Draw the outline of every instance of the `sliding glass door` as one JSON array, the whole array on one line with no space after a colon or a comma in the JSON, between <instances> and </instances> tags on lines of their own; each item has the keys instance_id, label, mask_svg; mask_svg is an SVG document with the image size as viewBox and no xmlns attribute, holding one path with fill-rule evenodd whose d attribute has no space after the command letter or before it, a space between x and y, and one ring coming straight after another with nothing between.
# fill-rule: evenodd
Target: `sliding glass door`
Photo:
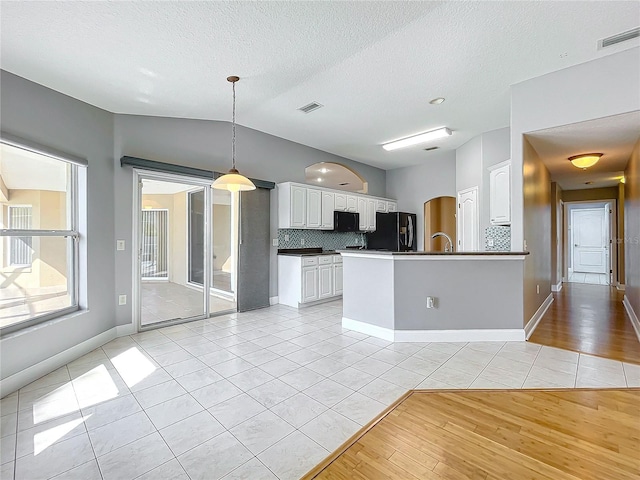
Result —
<instances>
[{"instance_id":1,"label":"sliding glass door","mask_svg":"<svg viewBox=\"0 0 640 480\"><path fill-rule=\"evenodd\" d=\"M227 199L226 209L217 207L222 201L220 196L215 197L207 180L197 180L169 174L161 174L137 171L140 187L136 209L138 221L137 238L139 253L137 273L137 296L138 326L142 329L184 321L206 318L215 313L236 311L235 274L237 262L237 248L233 245L237 236L237 214L233 214L233 199Z\"/></svg>"}]
</instances>

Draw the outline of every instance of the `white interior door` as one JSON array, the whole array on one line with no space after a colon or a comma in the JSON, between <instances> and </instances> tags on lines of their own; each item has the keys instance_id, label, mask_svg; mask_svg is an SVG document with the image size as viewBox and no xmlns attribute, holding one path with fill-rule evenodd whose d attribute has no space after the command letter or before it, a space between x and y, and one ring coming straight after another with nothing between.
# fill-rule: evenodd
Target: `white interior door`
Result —
<instances>
[{"instance_id":1,"label":"white interior door","mask_svg":"<svg viewBox=\"0 0 640 480\"><path fill-rule=\"evenodd\" d=\"M572 210L573 263L573 271L576 272L604 274L608 272L608 240L609 240L607 208L590 209Z\"/></svg>"},{"instance_id":2,"label":"white interior door","mask_svg":"<svg viewBox=\"0 0 640 480\"><path fill-rule=\"evenodd\" d=\"M457 251L479 251L479 224L478 201L478 187L472 188L458 192L458 205L457 224L458 230L457 234L458 242L458 246Z\"/></svg>"}]
</instances>

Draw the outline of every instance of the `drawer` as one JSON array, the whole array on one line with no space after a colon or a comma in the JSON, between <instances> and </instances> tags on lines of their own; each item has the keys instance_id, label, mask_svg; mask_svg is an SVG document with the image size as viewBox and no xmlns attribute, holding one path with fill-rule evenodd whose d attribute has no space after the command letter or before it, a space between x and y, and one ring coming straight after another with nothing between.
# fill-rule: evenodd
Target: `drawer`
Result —
<instances>
[{"instance_id":1,"label":"drawer","mask_svg":"<svg viewBox=\"0 0 640 480\"><path fill-rule=\"evenodd\" d=\"M333 260L333 263L343 263L343 260L341 255L334 255L332 256Z\"/></svg>"},{"instance_id":2,"label":"drawer","mask_svg":"<svg viewBox=\"0 0 640 480\"><path fill-rule=\"evenodd\" d=\"M324 255L326 256L322 256L318 257L319 263L321 265L331 264L333 263L332 256L330 255Z\"/></svg>"},{"instance_id":3,"label":"drawer","mask_svg":"<svg viewBox=\"0 0 640 480\"><path fill-rule=\"evenodd\" d=\"M312 256L304 256L306 257L302 257L302 266L314 266L318 265L318 257Z\"/></svg>"}]
</instances>

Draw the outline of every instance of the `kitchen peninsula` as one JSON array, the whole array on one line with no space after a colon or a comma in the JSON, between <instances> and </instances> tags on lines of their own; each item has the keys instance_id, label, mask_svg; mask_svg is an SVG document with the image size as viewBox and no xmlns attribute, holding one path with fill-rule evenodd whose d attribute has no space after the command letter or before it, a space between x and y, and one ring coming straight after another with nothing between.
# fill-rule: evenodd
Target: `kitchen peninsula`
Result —
<instances>
[{"instance_id":1,"label":"kitchen peninsula","mask_svg":"<svg viewBox=\"0 0 640 480\"><path fill-rule=\"evenodd\" d=\"M342 250L343 264L343 327L387 340L398 342L525 341L523 315L523 281L525 252L395 252L364 250Z\"/></svg>"}]
</instances>

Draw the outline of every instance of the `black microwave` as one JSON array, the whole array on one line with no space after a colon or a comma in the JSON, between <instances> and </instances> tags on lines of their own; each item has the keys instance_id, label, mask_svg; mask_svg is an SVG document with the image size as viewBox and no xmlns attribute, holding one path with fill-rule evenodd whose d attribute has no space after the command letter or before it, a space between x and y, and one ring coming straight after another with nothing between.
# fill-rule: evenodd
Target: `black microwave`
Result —
<instances>
[{"instance_id":1,"label":"black microwave","mask_svg":"<svg viewBox=\"0 0 640 480\"><path fill-rule=\"evenodd\" d=\"M343 232L355 232L359 231L359 213L348 212L338 211L334 211L334 231Z\"/></svg>"}]
</instances>

